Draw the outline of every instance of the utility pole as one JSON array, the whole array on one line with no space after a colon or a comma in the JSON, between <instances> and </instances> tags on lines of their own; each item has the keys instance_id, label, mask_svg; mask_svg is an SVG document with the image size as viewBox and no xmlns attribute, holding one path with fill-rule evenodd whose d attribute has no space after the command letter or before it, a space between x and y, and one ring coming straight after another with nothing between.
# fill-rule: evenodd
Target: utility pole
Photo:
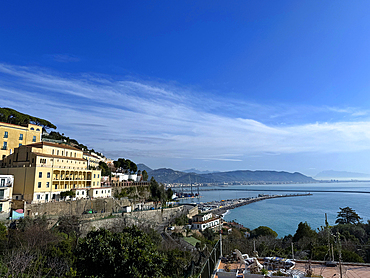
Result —
<instances>
[{"instance_id":1,"label":"utility pole","mask_svg":"<svg viewBox=\"0 0 370 278\"><path fill-rule=\"evenodd\" d=\"M294 253L293 242L291 242L292 256L293 261L294 259Z\"/></svg>"},{"instance_id":2,"label":"utility pole","mask_svg":"<svg viewBox=\"0 0 370 278\"><path fill-rule=\"evenodd\" d=\"M340 234L341 233L337 232L337 238L339 245L339 262L340 278L344 277L342 275L342 262L341 247Z\"/></svg>"}]
</instances>

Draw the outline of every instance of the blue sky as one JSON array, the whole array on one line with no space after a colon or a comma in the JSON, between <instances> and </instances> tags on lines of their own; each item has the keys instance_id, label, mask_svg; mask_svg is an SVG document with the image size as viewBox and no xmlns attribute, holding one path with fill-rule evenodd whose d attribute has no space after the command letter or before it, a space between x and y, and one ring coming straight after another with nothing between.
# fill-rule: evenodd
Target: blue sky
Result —
<instances>
[{"instance_id":1,"label":"blue sky","mask_svg":"<svg viewBox=\"0 0 370 278\"><path fill-rule=\"evenodd\" d=\"M310 175L329 169L369 173L370 141L369 93L370 79L370 1L265 1L254 1L1 1L0 6L0 107L8 107L49 120L58 126L58 131L78 140L114 159L124 157L153 168L166 167L181 170L192 168L211 170L259 169L297 171Z\"/></svg>"}]
</instances>

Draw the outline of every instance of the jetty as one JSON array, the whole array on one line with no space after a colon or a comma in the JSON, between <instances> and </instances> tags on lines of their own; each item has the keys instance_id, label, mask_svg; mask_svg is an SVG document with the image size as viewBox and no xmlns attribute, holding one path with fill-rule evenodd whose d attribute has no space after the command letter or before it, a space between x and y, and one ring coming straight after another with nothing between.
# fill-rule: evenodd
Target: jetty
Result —
<instances>
[{"instance_id":1,"label":"jetty","mask_svg":"<svg viewBox=\"0 0 370 278\"><path fill-rule=\"evenodd\" d=\"M228 210L256 202L269 199L279 198L294 197L310 196L313 194L309 193L300 194L296 193L298 194L289 194L267 195L263 195L261 194L257 196L259 197L253 197L234 199L223 200L219 201L215 201L204 203L199 204L198 207L203 211L207 211L212 212L219 215L226 213Z\"/></svg>"}]
</instances>

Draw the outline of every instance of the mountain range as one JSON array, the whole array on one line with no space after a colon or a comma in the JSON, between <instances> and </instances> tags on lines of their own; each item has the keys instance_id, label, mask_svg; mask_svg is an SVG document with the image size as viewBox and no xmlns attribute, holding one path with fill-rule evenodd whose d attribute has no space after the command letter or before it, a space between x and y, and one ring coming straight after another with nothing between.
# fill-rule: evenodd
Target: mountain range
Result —
<instances>
[{"instance_id":1,"label":"mountain range","mask_svg":"<svg viewBox=\"0 0 370 278\"><path fill-rule=\"evenodd\" d=\"M165 183L212 183L253 182L275 182L282 183L280 182L295 183L316 182L313 178L309 177L297 172L292 173L281 171L259 171L241 170L222 172L197 173L193 172L188 173L183 171L178 171L167 168L162 168L154 170L143 164L138 164L138 170L146 170L150 178L153 176L158 182Z\"/></svg>"},{"instance_id":2,"label":"mountain range","mask_svg":"<svg viewBox=\"0 0 370 278\"><path fill-rule=\"evenodd\" d=\"M351 179L366 180L370 180L370 175L368 174L352 172L342 171L326 170L328 171L323 171L319 173L314 178L326 180L331 179L347 180Z\"/></svg>"}]
</instances>

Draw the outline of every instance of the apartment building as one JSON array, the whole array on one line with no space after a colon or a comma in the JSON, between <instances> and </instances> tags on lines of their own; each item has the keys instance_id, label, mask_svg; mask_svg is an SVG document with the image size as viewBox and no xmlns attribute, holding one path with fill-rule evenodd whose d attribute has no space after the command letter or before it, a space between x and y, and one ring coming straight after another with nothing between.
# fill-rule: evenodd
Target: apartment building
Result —
<instances>
[{"instance_id":1,"label":"apartment building","mask_svg":"<svg viewBox=\"0 0 370 278\"><path fill-rule=\"evenodd\" d=\"M103 158L93 153L85 152L83 152L83 158L88 162L87 166L91 169L93 169L99 167L99 162L104 160L103 159Z\"/></svg>"},{"instance_id":2,"label":"apartment building","mask_svg":"<svg viewBox=\"0 0 370 278\"><path fill-rule=\"evenodd\" d=\"M42 127L37 125L31 124L26 125L28 126L23 126L11 124L0 122L0 140L1 138L0 145L0 160L9 155L13 153L15 148L17 148L22 145L40 142L42 133Z\"/></svg>"},{"instance_id":3,"label":"apartment building","mask_svg":"<svg viewBox=\"0 0 370 278\"><path fill-rule=\"evenodd\" d=\"M32 143L34 144L23 145L15 149L13 153L3 159L1 165L0 174L14 175L13 198L30 202L46 202L54 200L59 200L61 192L81 188L100 187L101 170L88 170L88 162L83 157L83 151L79 149L63 144L59 144L47 142Z\"/></svg>"},{"instance_id":4,"label":"apartment building","mask_svg":"<svg viewBox=\"0 0 370 278\"><path fill-rule=\"evenodd\" d=\"M13 187L14 177L11 175L0 175L0 213L9 213L11 208L12 193Z\"/></svg>"}]
</instances>

